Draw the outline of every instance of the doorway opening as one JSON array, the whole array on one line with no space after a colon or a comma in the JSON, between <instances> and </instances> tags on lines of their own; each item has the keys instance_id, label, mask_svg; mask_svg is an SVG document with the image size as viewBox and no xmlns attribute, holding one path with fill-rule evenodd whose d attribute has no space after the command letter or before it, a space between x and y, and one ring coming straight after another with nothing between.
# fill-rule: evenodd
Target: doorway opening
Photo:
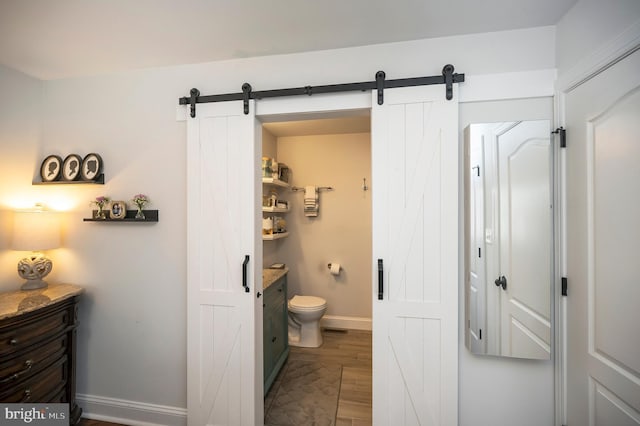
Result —
<instances>
[{"instance_id":1,"label":"doorway opening","mask_svg":"<svg viewBox=\"0 0 640 426\"><path fill-rule=\"evenodd\" d=\"M263 305L264 424L315 424L349 422L370 423L372 418L372 289L371 124L370 109L338 113L300 114L262 120L262 159L269 164L269 172L263 171L262 204L256 213L262 218L263 286L277 286L276 290L265 287ZM289 299L297 295L317 297L326 301L326 311L320 321L322 344L318 347L296 347L295 336L292 345L284 344L277 339L288 339L289 318L286 309ZM317 191L316 211L311 208L308 195L314 186ZM267 276L286 277L273 283ZM271 296L282 290L285 297Z\"/></svg>"}]
</instances>

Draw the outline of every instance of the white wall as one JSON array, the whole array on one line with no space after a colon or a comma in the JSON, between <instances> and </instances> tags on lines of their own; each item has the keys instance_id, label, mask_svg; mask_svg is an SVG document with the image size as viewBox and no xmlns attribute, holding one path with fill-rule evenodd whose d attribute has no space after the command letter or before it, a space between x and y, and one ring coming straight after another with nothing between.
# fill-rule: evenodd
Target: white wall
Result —
<instances>
[{"instance_id":1,"label":"white wall","mask_svg":"<svg viewBox=\"0 0 640 426\"><path fill-rule=\"evenodd\" d=\"M529 426L552 425L554 416L554 388L553 361L539 361L470 354L465 345L464 280L465 272L460 270L461 282L460 293L459 368L460 385L459 389L460 425L477 426L510 425ZM461 152L463 152L464 128L473 123L488 123L504 121L553 119L553 103L551 97L529 99L461 103L459 117ZM464 185L464 177L459 180ZM460 250L464 250L463 241Z\"/></svg>"},{"instance_id":2,"label":"white wall","mask_svg":"<svg viewBox=\"0 0 640 426\"><path fill-rule=\"evenodd\" d=\"M575 67L584 66L583 60L592 53L604 48L618 36L633 26L640 26L640 0L581 0L557 23L556 44L557 67L560 78Z\"/></svg>"},{"instance_id":3,"label":"white wall","mask_svg":"<svg viewBox=\"0 0 640 426\"><path fill-rule=\"evenodd\" d=\"M34 170L39 169L42 160L39 148L41 120L42 82L0 65L0 147L0 291L9 291L18 290L23 280L17 275L17 263L26 253L9 250L11 237L12 209L33 207L35 195L41 193L43 188L31 186ZM58 249L48 254L54 262ZM58 271L54 264L53 278Z\"/></svg>"},{"instance_id":4,"label":"white wall","mask_svg":"<svg viewBox=\"0 0 640 426\"><path fill-rule=\"evenodd\" d=\"M292 185L303 188L308 185L333 187L334 191L322 191L319 195L319 216L313 218L305 217L303 211L304 192L288 193L282 197L289 200L292 211L285 215L290 233L289 237L283 240L279 254L282 262L286 263L290 269L288 276L289 298L296 294L324 297L328 304L326 315L366 318L371 319L371 192L362 190L362 178L371 183L371 146L369 133L287 137L278 137L278 161L286 163L292 171ZM339 262L343 269L338 277L331 275L327 267L330 262Z\"/></svg>"},{"instance_id":5,"label":"white wall","mask_svg":"<svg viewBox=\"0 0 640 426\"><path fill-rule=\"evenodd\" d=\"M0 157L0 171L10 167L20 185L27 188L45 153L100 153L104 159L106 180L105 186L73 186L49 187L33 195L55 199L68 208L69 223L66 244L55 267L57 279L85 286L87 291L81 307L79 336L78 393L174 407L186 407L186 270L185 153L186 123L176 121L177 100L195 86L204 94L239 92L243 82L250 82L255 90L373 80L376 71L384 70L389 79L440 74L444 64L453 63L457 71L475 75L554 69L554 27L461 36L373 46L135 71L110 75L44 82L42 141L38 156L33 151L23 160L14 155ZM99 194L125 200L139 192L147 193L160 211L160 223L149 225L83 223L81 219L89 214L89 201ZM508 406L521 395L497 386L471 400L462 397L460 405L461 420L485 411L499 398L502 406ZM479 387L483 382L485 364L469 364L461 361L460 389ZM514 376L520 365L496 360L492 383L500 383ZM551 398L552 389L523 389L532 399ZM2 185L0 200L17 196L13 190Z\"/></svg>"}]
</instances>

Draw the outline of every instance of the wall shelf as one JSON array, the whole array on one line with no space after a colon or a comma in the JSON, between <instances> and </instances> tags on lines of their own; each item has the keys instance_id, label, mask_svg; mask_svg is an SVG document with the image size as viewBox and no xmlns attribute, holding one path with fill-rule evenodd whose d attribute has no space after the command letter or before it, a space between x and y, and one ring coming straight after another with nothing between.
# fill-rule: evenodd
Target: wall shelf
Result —
<instances>
[{"instance_id":1,"label":"wall shelf","mask_svg":"<svg viewBox=\"0 0 640 426\"><path fill-rule=\"evenodd\" d=\"M31 185L55 185L78 184L98 184L102 185L105 181L104 178L104 174L99 174L95 179L90 181L84 180L64 181L66 180L51 181L47 182L43 181L33 181Z\"/></svg>"},{"instance_id":2,"label":"wall shelf","mask_svg":"<svg viewBox=\"0 0 640 426\"><path fill-rule=\"evenodd\" d=\"M159 222L159 210L146 210L142 209L145 215L145 219L136 219L135 216L138 210L127 210L124 218L120 219L112 219L108 217L104 219L90 218L84 218L83 221L88 222L103 222L120 223L125 222L129 223L133 222L140 223ZM96 210L93 211L96 212ZM108 216L108 210L107 213Z\"/></svg>"},{"instance_id":3,"label":"wall shelf","mask_svg":"<svg viewBox=\"0 0 640 426\"><path fill-rule=\"evenodd\" d=\"M264 184L276 186L280 187L289 188L290 184L287 182L278 179L262 177L262 183Z\"/></svg>"},{"instance_id":4,"label":"wall shelf","mask_svg":"<svg viewBox=\"0 0 640 426\"><path fill-rule=\"evenodd\" d=\"M281 232L283 233L267 234L263 234L262 237L263 241L270 241L285 238L290 234L287 232Z\"/></svg>"},{"instance_id":5,"label":"wall shelf","mask_svg":"<svg viewBox=\"0 0 640 426\"><path fill-rule=\"evenodd\" d=\"M287 213L291 210L289 208L285 208L269 207L262 207L262 212L269 213Z\"/></svg>"}]
</instances>

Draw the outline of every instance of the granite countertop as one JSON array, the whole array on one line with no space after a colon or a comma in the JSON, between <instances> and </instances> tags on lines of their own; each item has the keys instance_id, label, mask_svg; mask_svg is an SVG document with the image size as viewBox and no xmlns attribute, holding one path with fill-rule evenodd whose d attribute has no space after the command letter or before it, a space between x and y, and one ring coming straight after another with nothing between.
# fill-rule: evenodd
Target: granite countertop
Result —
<instances>
[{"instance_id":1,"label":"granite countertop","mask_svg":"<svg viewBox=\"0 0 640 426\"><path fill-rule=\"evenodd\" d=\"M47 288L27 291L23 291L19 290L5 293L0 293L0 319L8 318L19 315L51 305L65 299L81 294L84 290L80 287L68 284L50 284Z\"/></svg>"},{"instance_id":2,"label":"granite countertop","mask_svg":"<svg viewBox=\"0 0 640 426\"><path fill-rule=\"evenodd\" d=\"M285 267L284 269L263 269L263 275L262 273L263 281L263 290L267 288L272 284L282 277L288 273L288 268Z\"/></svg>"}]
</instances>

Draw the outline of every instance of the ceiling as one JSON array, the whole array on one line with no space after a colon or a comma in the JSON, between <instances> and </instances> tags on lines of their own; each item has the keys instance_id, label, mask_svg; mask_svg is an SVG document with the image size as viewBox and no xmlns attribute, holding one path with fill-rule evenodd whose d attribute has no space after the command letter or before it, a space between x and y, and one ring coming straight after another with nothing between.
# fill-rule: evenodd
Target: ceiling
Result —
<instances>
[{"instance_id":1,"label":"ceiling","mask_svg":"<svg viewBox=\"0 0 640 426\"><path fill-rule=\"evenodd\" d=\"M370 133L370 117L367 113L366 115L349 116L307 119L300 117L295 117L290 121L280 121L263 123L263 128L276 137L302 136L336 134L365 133Z\"/></svg>"},{"instance_id":2,"label":"ceiling","mask_svg":"<svg viewBox=\"0 0 640 426\"><path fill-rule=\"evenodd\" d=\"M46 80L109 73L131 69L197 63L228 59L330 49L456 35L554 25L577 0L319 0L272 0L268 1L228 0L1 0L0 5L0 63L37 78Z\"/></svg>"}]
</instances>

